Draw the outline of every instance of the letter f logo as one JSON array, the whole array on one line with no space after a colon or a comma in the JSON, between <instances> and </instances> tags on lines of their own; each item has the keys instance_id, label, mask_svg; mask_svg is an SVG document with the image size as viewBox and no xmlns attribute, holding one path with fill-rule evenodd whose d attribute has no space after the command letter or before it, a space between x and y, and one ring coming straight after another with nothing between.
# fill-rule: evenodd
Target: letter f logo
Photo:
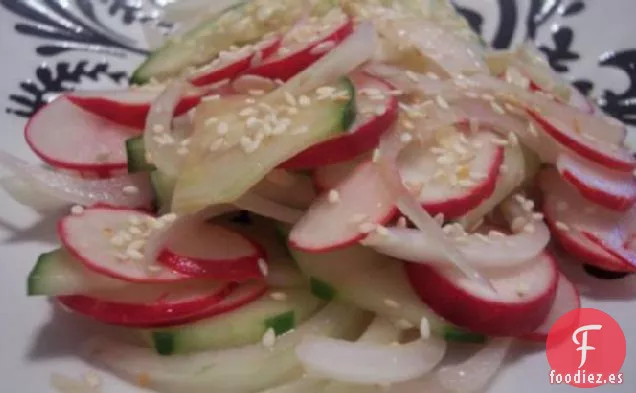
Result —
<instances>
[{"instance_id":1,"label":"letter f logo","mask_svg":"<svg viewBox=\"0 0 636 393\"><path fill-rule=\"evenodd\" d=\"M603 325L588 325L582 326L573 332L572 339L575 344L580 345L576 350L581 352L581 360L580 364L578 368L580 369L586 362L587 352L589 350L595 350L596 348L587 345L588 341L588 331L593 330L601 330ZM577 337L582 332L582 339L580 343Z\"/></svg>"}]
</instances>

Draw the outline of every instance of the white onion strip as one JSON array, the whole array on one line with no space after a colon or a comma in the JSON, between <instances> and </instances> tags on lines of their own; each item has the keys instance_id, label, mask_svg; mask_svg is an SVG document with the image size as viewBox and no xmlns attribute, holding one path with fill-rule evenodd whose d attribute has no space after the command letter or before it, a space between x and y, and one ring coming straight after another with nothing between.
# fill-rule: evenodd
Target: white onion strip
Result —
<instances>
[{"instance_id":1,"label":"white onion strip","mask_svg":"<svg viewBox=\"0 0 636 393\"><path fill-rule=\"evenodd\" d=\"M447 391L459 393L472 393L481 391L493 378L502 366L503 361L512 342L511 338L494 338L487 345L470 358L462 363L455 365L440 368L436 373L437 378L439 382Z\"/></svg>"},{"instance_id":2,"label":"white onion strip","mask_svg":"<svg viewBox=\"0 0 636 393\"><path fill-rule=\"evenodd\" d=\"M400 139L399 134L395 130L384 135L380 142L379 149L378 169L385 180L388 188L396 193L397 206L402 213L412 220L421 232L422 237L429 237L439 245L439 249L444 255L446 260L450 261L468 278L495 292L490 282L481 275L478 271L471 267L466 259L446 237L438 223L423 209L402 183L397 166L397 158L404 145Z\"/></svg>"},{"instance_id":3,"label":"white onion strip","mask_svg":"<svg viewBox=\"0 0 636 393\"><path fill-rule=\"evenodd\" d=\"M235 201L234 205L244 210L247 210L258 214L267 217L286 223L294 224L304 215L304 211L285 206L253 193L248 192Z\"/></svg>"},{"instance_id":4,"label":"white onion strip","mask_svg":"<svg viewBox=\"0 0 636 393\"><path fill-rule=\"evenodd\" d=\"M83 179L30 164L0 149L0 166L11 172L21 180L40 192L63 201L70 203L88 206L101 203L115 207L136 208L149 208L153 197L149 176L145 173L140 173L115 177L106 179Z\"/></svg>"},{"instance_id":5,"label":"white onion strip","mask_svg":"<svg viewBox=\"0 0 636 393\"><path fill-rule=\"evenodd\" d=\"M19 176L12 175L0 179L0 186L15 200L21 204L29 207L36 211L42 212L56 210L66 207L69 203L60 199L40 191L36 189L18 177Z\"/></svg>"},{"instance_id":6,"label":"white onion strip","mask_svg":"<svg viewBox=\"0 0 636 393\"><path fill-rule=\"evenodd\" d=\"M402 345L386 345L358 342L358 343L322 337L307 337L296 349L296 353L307 371L338 381L345 382L367 384L388 384L406 381L422 376L434 368L441 360L445 352L446 345L444 340L437 338L431 338L425 341L418 340Z\"/></svg>"},{"instance_id":7,"label":"white onion strip","mask_svg":"<svg viewBox=\"0 0 636 393\"><path fill-rule=\"evenodd\" d=\"M288 92L294 95L299 95L315 89L325 84L333 82L336 78L346 75L373 57L377 39L375 28L372 23L367 21L359 24L354 32L340 44L319 60L303 71L292 78L284 85L272 94L282 94Z\"/></svg>"}]
</instances>

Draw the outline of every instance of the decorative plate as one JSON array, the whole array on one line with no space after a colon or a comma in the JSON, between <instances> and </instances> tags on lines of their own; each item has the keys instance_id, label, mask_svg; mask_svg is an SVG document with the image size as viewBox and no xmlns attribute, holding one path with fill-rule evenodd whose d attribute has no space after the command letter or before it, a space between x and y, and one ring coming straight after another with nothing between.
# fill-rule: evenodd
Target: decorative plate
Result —
<instances>
[{"instance_id":1,"label":"decorative plate","mask_svg":"<svg viewBox=\"0 0 636 393\"><path fill-rule=\"evenodd\" d=\"M4 112L2 116L3 148L25 158L36 160L24 141L22 132L24 124L37 109L64 90L125 86L130 72L148 53L140 26L156 19L156 8L166 0L0 0L0 51L3 55L3 71L0 80L0 99ZM575 85L580 91L594 99L606 113L636 127L636 32L632 17L636 14L636 2L632 0L456 0L457 8L494 48L506 48L527 39L534 40L547 57L552 67ZM53 371L78 376L90 369L78 359L79 344L86 331L86 323L71 315L52 308L47 300L25 297L25 280L35 258L42 252L54 248L56 216L44 218L16 203L0 190L0 226L2 265L0 269L0 304L5 313L2 331L3 343L0 353L0 374L5 392L50 393L49 377ZM595 389L599 392L635 392L636 376L628 372L636 368L636 276L617 281L604 281L589 278L579 268L570 272L579 284L585 306L602 309L618 321L627 337L627 357L623 367L625 382L621 385L606 385ZM576 388L549 384L549 367L544 351L525 348L519 344L508 358L508 364L488 391L495 393L574 392ZM142 391L103 374L103 393L129 393Z\"/></svg>"}]
</instances>

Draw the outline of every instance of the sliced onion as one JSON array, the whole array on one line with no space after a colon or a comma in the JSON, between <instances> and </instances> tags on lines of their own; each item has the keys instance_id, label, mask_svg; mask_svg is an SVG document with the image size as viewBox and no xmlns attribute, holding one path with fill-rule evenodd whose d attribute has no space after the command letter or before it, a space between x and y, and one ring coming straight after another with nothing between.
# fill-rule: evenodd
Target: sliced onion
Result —
<instances>
[{"instance_id":1,"label":"sliced onion","mask_svg":"<svg viewBox=\"0 0 636 393\"><path fill-rule=\"evenodd\" d=\"M406 381L420 377L434 368L441 360L445 352L446 345L444 340L434 337L430 338L426 341L418 340L402 345L385 345L359 342L355 343L347 341L321 337L307 337L296 349L297 355L307 371L338 381L365 384L388 384Z\"/></svg>"},{"instance_id":2,"label":"sliced onion","mask_svg":"<svg viewBox=\"0 0 636 393\"><path fill-rule=\"evenodd\" d=\"M169 137L174 139L175 135L172 132L172 123L174 110L180 99L182 92L187 84L183 79L177 79L168 85L164 91L155 99L150 108L146 122L146 126L143 134L145 150L158 170L170 177L176 177L182 157L177 154L177 145L180 141L176 140L169 144L162 144L156 139L159 137Z\"/></svg>"},{"instance_id":3,"label":"sliced onion","mask_svg":"<svg viewBox=\"0 0 636 393\"><path fill-rule=\"evenodd\" d=\"M326 55L306 69L292 78L284 85L273 94L283 94L287 92L298 95L311 91L325 84L332 82L337 78L348 74L362 64L371 59L374 53L377 38L375 29L372 23L368 22L362 22L357 27L355 31L341 43Z\"/></svg>"},{"instance_id":4,"label":"sliced onion","mask_svg":"<svg viewBox=\"0 0 636 393\"><path fill-rule=\"evenodd\" d=\"M259 392L260 393L324 393L324 387L328 382L324 380L307 377L304 377L285 384Z\"/></svg>"},{"instance_id":5,"label":"sliced onion","mask_svg":"<svg viewBox=\"0 0 636 393\"><path fill-rule=\"evenodd\" d=\"M158 26L148 23L143 23L141 27L144 38L146 42L146 45L149 50L154 50L163 46L165 42L165 38L157 27Z\"/></svg>"},{"instance_id":6,"label":"sliced onion","mask_svg":"<svg viewBox=\"0 0 636 393\"><path fill-rule=\"evenodd\" d=\"M79 381L77 380L58 373L53 373L51 376L51 386L55 389L60 393L100 393L100 390L98 386L93 386L89 385L86 381Z\"/></svg>"},{"instance_id":7,"label":"sliced onion","mask_svg":"<svg viewBox=\"0 0 636 393\"><path fill-rule=\"evenodd\" d=\"M444 81L439 80L423 74L408 72L404 69L386 64L378 63L372 63L365 67L365 71L373 75L385 80L402 92L407 93L419 92L428 96L434 96L438 94L443 94L450 90L456 90L458 89Z\"/></svg>"},{"instance_id":8,"label":"sliced onion","mask_svg":"<svg viewBox=\"0 0 636 393\"><path fill-rule=\"evenodd\" d=\"M213 1L207 0L180 0L173 3L168 4L163 7L164 13L163 11L162 19L171 23L187 21L196 18L200 19L202 16L209 17L213 16L233 6L246 1L244 0L217 0Z\"/></svg>"},{"instance_id":9,"label":"sliced onion","mask_svg":"<svg viewBox=\"0 0 636 393\"><path fill-rule=\"evenodd\" d=\"M47 169L28 163L0 149L0 166L11 172L23 182L36 190L59 200L74 204L84 205L105 204L115 207L136 208L150 208L153 194L148 173L140 173L104 179L81 179L70 175ZM130 188L133 192L127 192Z\"/></svg>"},{"instance_id":10,"label":"sliced onion","mask_svg":"<svg viewBox=\"0 0 636 393\"><path fill-rule=\"evenodd\" d=\"M481 275L478 271L471 267L469 263L452 242L448 240L437 222L424 210L416 199L402 183L397 166L397 157L403 146L398 133L390 132L380 140L379 151L378 168L386 182L387 188L395 192L398 209L413 222L421 232L422 237L429 237L438 244L445 258L453 264L468 278L495 292L490 282Z\"/></svg>"},{"instance_id":11,"label":"sliced onion","mask_svg":"<svg viewBox=\"0 0 636 393\"><path fill-rule=\"evenodd\" d=\"M494 338L484 348L480 350L473 356L462 363L455 365L442 367L435 373L440 384L448 391L459 393L470 393L482 391L501 368L503 361L512 342L511 338Z\"/></svg>"},{"instance_id":12,"label":"sliced onion","mask_svg":"<svg viewBox=\"0 0 636 393\"><path fill-rule=\"evenodd\" d=\"M60 209L68 205L69 203L48 194L42 192L36 189L16 176L8 176L0 179L0 186L15 200L21 204L41 212Z\"/></svg>"},{"instance_id":13,"label":"sliced onion","mask_svg":"<svg viewBox=\"0 0 636 393\"><path fill-rule=\"evenodd\" d=\"M250 211L269 218L286 223L294 224L304 215L304 211L285 206L253 193L248 192L235 201L234 204L241 209Z\"/></svg>"}]
</instances>

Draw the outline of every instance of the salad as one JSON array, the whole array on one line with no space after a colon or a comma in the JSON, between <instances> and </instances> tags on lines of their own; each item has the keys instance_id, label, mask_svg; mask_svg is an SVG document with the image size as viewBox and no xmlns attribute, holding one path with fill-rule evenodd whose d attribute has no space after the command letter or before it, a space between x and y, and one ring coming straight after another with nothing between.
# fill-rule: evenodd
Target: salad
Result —
<instances>
[{"instance_id":1,"label":"salad","mask_svg":"<svg viewBox=\"0 0 636 393\"><path fill-rule=\"evenodd\" d=\"M125 90L68 92L39 110L25 128L25 140L47 167L40 167L0 150L0 166L10 173L1 185L19 202L42 212L73 205L57 226L60 247L39 257L28 278L28 296L52 296L60 306L126 333L126 339L102 335L86 344L89 356L125 380L162 392L238 393L424 391L469 393L483 390L498 372L513 341L544 342L553 323L562 315L581 306L577 289L558 268L562 249L596 275L617 278L636 271L635 158L624 145L626 126L602 114L589 100L556 76L531 43L506 51L490 50L446 0L292 0L214 1L188 0L166 7L164 17L176 25L135 72ZM479 347L471 357L457 364L446 359L447 348L468 343Z\"/></svg>"}]
</instances>

